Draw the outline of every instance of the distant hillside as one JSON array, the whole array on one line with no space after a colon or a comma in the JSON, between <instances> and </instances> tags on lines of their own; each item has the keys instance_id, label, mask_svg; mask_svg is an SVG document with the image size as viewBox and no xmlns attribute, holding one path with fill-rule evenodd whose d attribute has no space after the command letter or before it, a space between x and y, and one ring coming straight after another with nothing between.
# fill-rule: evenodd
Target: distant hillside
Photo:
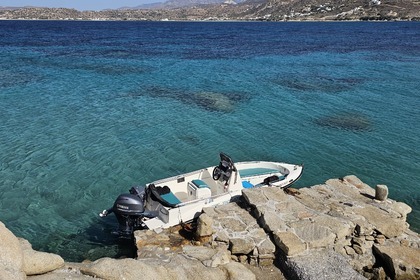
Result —
<instances>
[{"instance_id":1,"label":"distant hillside","mask_svg":"<svg viewBox=\"0 0 420 280\"><path fill-rule=\"evenodd\" d=\"M167 0L167 1L163 3L164 7L171 8L185 7L200 6L204 5L223 4L223 3L230 4L236 4L245 2L247 0Z\"/></svg>"},{"instance_id":2,"label":"distant hillside","mask_svg":"<svg viewBox=\"0 0 420 280\"><path fill-rule=\"evenodd\" d=\"M175 8L179 8L183 7L184 8L196 6L208 5L221 4L225 3L230 4L234 4L241 3L246 1L248 0L168 0L166 1L158 2L147 4L145 4L133 7L123 7L118 9L121 10L125 10L130 9L128 10L145 9L162 9Z\"/></svg>"},{"instance_id":3,"label":"distant hillside","mask_svg":"<svg viewBox=\"0 0 420 280\"><path fill-rule=\"evenodd\" d=\"M240 2L242 0L169 0L163 3L156 3L145 6L130 8L123 8L115 10L91 11L78 11L74 9L56 8L0 8L0 19L50 19L85 20L235 20L296 21L374 20L420 20L420 0L331 0L327 2L323 0L248 0Z\"/></svg>"},{"instance_id":4,"label":"distant hillside","mask_svg":"<svg viewBox=\"0 0 420 280\"><path fill-rule=\"evenodd\" d=\"M164 4L164 2L156 2L152 3L144 4L132 7L123 7L117 9L119 10L132 10L145 9L162 8Z\"/></svg>"},{"instance_id":5,"label":"distant hillside","mask_svg":"<svg viewBox=\"0 0 420 280\"><path fill-rule=\"evenodd\" d=\"M256 17L265 17L271 20L420 20L420 0L332 0L328 1L322 0L267 0L269 1L256 6L252 13Z\"/></svg>"}]
</instances>

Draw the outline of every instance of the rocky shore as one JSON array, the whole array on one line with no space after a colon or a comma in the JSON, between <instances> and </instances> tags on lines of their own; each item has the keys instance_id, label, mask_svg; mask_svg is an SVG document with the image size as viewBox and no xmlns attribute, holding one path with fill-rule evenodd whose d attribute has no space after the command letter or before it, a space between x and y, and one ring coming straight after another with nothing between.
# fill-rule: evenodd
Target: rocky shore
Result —
<instances>
[{"instance_id":1,"label":"rocky shore","mask_svg":"<svg viewBox=\"0 0 420 280\"><path fill-rule=\"evenodd\" d=\"M301 189L258 188L244 190L242 198L238 201L213 208L204 208L195 226L173 228L159 232L147 231L135 231L137 258L115 259L107 258L79 263L67 263L58 255L33 250L28 241L17 238L0 222L0 279L169 279L369 279L420 279L420 241L419 234L410 230L405 218L412 211L408 205L388 198L387 187L381 184L373 188L351 175L340 179L332 179L323 184Z\"/></svg>"},{"instance_id":2,"label":"rocky shore","mask_svg":"<svg viewBox=\"0 0 420 280\"><path fill-rule=\"evenodd\" d=\"M401 0L397 1L385 0L356 0L350 1L332 0L327 2L320 0L284 1L268 0L266 1L244 1L240 3L228 0L223 3L209 4L191 3L186 6L173 5L176 1L170 1L163 3L157 8L104 10L100 11L79 11L75 9L61 8L48 8L32 7L14 8L0 7L0 19L15 20L80 20L135 21L229 21L342 21L349 20L353 21L364 20L387 21L420 21L420 2L416 0Z\"/></svg>"}]
</instances>

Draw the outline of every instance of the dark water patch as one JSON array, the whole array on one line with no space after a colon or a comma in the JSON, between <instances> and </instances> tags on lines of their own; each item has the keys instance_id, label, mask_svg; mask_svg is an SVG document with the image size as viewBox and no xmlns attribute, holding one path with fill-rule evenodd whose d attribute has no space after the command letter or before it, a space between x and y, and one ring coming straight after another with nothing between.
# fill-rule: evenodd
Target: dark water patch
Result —
<instances>
[{"instance_id":1,"label":"dark water patch","mask_svg":"<svg viewBox=\"0 0 420 280\"><path fill-rule=\"evenodd\" d=\"M19 70L15 71L11 71L2 69L4 70L0 70L0 88L7 88L17 86L25 85L41 81L43 77L41 75Z\"/></svg>"},{"instance_id":2,"label":"dark water patch","mask_svg":"<svg viewBox=\"0 0 420 280\"><path fill-rule=\"evenodd\" d=\"M66 261L81 262L87 260L93 261L105 257L120 258L127 257L134 258L136 253L134 243L132 240L120 240L117 235L113 234L118 226L116 222L104 222L104 220L98 218L93 220L91 225L85 229L81 229L74 232L65 232L65 229L58 229L53 232L49 231L46 235L41 237L38 244L36 240L32 242L34 249L49 252L54 252L63 257ZM42 239L48 240L48 242L43 242Z\"/></svg>"},{"instance_id":3,"label":"dark water patch","mask_svg":"<svg viewBox=\"0 0 420 280\"><path fill-rule=\"evenodd\" d=\"M67 70L79 70L93 72L98 74L107 75L117 75L142 74L149 73L155 70L154 67L142 65L141 63L130 63L126 61L121 61L117 64L113 61L93 59L88 60L84 59L76 59L73 57L63 56L62 59L57 59L57 57L47 57L26 57L21 59L21 63L23 63L27 66L34 66L40 68L57 68Z\"/></svg>"},{"instance_id":4,"label":"dark water patch","mask_svg":"<svg viewBox=\"0 0 420 280\"><path fill-rule=\"evenodd\" d=\"M418 49L417 51L412 53L402 52L399 53L395 52L390 52L378 53L372 52L365 55L365 58L367 61L382 62L386 61L391 62L400 62L407 63L413 62L417 60L418 62Z\"/></svg>"},{"instance_id":5,"label":"dark water patch","mask_svg":"<svg viewBox=\"0 0 420 280\"><path fill-rule=\"evenodd\" d=\"M199 92L191 95L191 100L200 107L210 111L233 112L235 105L235 100L232 99L227 95L221 93L209 92Z\"/></svg>"},{"instance_id":6,"label":"dark water patch","mask_svg":"<svg viewBox=\"0 0 420 280\"><path fill-rule=\"evenodd\" d=\"M94 63L90 64L84 64L74 65L75 70L76 69L80 69L89 71L93 71L99 74L108 75L117 75L138 74L143 74L148 73L153 71L155 70L151 67L146 67L138 65L123 65L119 64L117 67L115 64L103 64Z\"/></svg>"},{"instance_id":7,"label":"dark water patch","mask_svg":"<svg viewBox=\"0 0 420 280\"><path fill-rule=\"evenodd\" d=\"M197 48L197 47L189 49L184 51L182 55L182 58L188 60L221 60L232 59L232 54L233 50L231 49L222 48L218 46L219 47L209 48ZM242 52L240 58L244 58L245 56Z\"/></svg>"},{"instance_id":8,"label":"dark water patch","mask_svg":"<svg viewBox=\"0 0 420 280\"><path fill-rule=\"evenodd\" d=\"M360 84L364 82L364 80L360 78L349 77L347 78L339 78L328 76L314 75L316 76L300 75L291 75L293 76L282 77L273 81L274 83L292 90L302 92L319 92L330 93L332 94L347 91Z\"/></svg>"},{"instance_id":9,"label":"dark water patch","mask_svg":"<svg viewBox=\"0 0 420 280\"><path fill-rule=\"evenodd\" d=\"M249 95L245 93L235 92L214 92L210 91L194 92L187 90L178 89L156 86L152 86L136 92L132 92L120 97L128 97L133 98L141 96L147 96L155 98L168 98L176 100L186 104L192 104L209 111L225 112L226 113L234 111L235 108L238 103L246 101L250 99Z\"/></svg>"},{"instance_id":10,"label":"dark water patch","mask_svg":"<svg viewBox=\"0 0 420 280\"><path fill-rule=\"evenodd\" d=\"M365 115L353 112L345 113L340 113L336 114L327 116L320 117L314 120L314 123L320 126L325 127L347 130L352 131L368 131L372 129L372 125L370 119Z\"/></svg>"},{"instance_id":11,"label":"dark water patch","mask_svg":"<svg viewBox=\"0 0 420 280\"><path fill-rule=\"evenodd\" d=\"M181 100L183 100L183 96L187 95L183 90L172 88L157 86L150 86L141 91L141 95L146 95L155 98L171 98Z\"/></svg>"},{"instance_id":12,"label":"dark water patch","mask_svg":"<svg viewBox=\"0 0 420 280\"><path fill-rule=\"evenodd\" d=\"M191 146L199 146L201 144L201 140L200 137L193 135L181 134L183 135L179 135L178 138L181 142L185 142L187 144Z\"/></svg>"},{"instance_id":13,"label":"dark water patch","mask_svg":"<svg viewBox=\"0 0 420 280\"><path fill-rule=\"evenodd\" d=\"M83 59L88 57L94 59L122 59L120 60L134 59L139 56L143 54L143 52L139 50L129 50L129 49L114 47L116 48L108 48L103 48L92 49L78 48L55 48L39 49L43 54L48 57L54 57L58 56L66 58Z\"/></svg>"},{"instance_id":14,"label":"dark water patch","mask_svg":"<svg viewBox=\"0 0 420 280\"><path fill-rule=\"evenodd\" d=\"M412 192L409 197L405 197L406 201L405 202L412 208L412 212L408 215L407 220L410 225L410 229L417 232L418 233L420 233L420 196L418 193Z\"/></svg>"},{"instance_id":15,"label":"dark water patch","mask_svg":"<svg viewBox=\"0 0 420 280\"><path fill-rule=\"evenodd\" d=\"M115 58L120 59L129 58L133 57L133 52L132 50L118 49L106 49L98 52L98 55L108 58Z\"/></svg>"},{"instance_id":16,"label":"dark water patch","mask_svg":"<svg viewBox=\"0 0 420 280\"><path fill-rule=\"evenodd\" d=\"M238 103L249 101L250 97L247 93L231 92L208 92L199 92L193 93L188 95L186 102L192 101L198 106L206 110L211 111L225 112L226 113L234 111Z\"/></svg>"}]
</instances>

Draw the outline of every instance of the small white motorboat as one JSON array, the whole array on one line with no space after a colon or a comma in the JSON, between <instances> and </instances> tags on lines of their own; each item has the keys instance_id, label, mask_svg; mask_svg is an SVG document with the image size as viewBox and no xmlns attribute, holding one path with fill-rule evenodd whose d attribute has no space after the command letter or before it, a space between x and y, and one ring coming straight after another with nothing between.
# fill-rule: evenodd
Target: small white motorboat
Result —
<instances>
[{"instance_id":1,"label":"small white motorboat","mask_svg":"<svg viewBox=\"0 0 420 280\"><path fill-rule=\"evenodd\" d=\"M262 161L251 161L234 163L228 155L220 152L220 161L219 165L156 181L144 186L132 187L129 194L122 194L118 196L112 208L103 211L99 215L104 217L113 212L117 218L119 225L118 233L120 237L126 237L130 238L136 229L153 229L166 228L191 221L200 215L203 208L229 203L240 197L243 189L262 187L272 187L287 188L299 179L303 171L303 165Z\"/></svg>"}]
</instances>

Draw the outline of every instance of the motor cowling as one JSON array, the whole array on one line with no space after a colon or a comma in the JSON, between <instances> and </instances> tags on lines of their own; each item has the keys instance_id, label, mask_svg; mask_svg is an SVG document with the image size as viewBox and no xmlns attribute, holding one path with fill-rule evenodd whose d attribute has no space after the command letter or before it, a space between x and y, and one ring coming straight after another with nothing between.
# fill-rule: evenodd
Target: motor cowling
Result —
<instances>
[{"instance_id":1,"label":"motor cowling","mask_svg":"<svg viewBox=\"0 0 420 280\"><path fill-rule=\"evenodd\" d=\"M122 194L118 196L114 203L113 207L113 211L115 214L128 215L140 215L144 212L145 192L144 187L134 187L130 189L130 194Z\"/></svg>"},{"instance_id":2,"label":"motor cowling","mask_svg":"<svg viewBox=\"0 0 420 280\"><path fill-rule=\"evenodd\" d=\"M145 187L132 187L129 194L123 194L119 195L115 201L112 209L118 221L119 225L119 231L120 237L125 237L129 238L133 232L135 228L139 227L141 223L145 209Z\"/></svg>"},{"instance_id":3,"label":"motor cowling","mask_svg":"<svg viewBox=\"0 0 420 280\"><path fill-rule=\"evenodd\" d=\"M144 201L136 195L130 194L120 194L114 203L113 208L114 213L124 215L141 215L144 211Z\"/></svg>"}]
</instances>

